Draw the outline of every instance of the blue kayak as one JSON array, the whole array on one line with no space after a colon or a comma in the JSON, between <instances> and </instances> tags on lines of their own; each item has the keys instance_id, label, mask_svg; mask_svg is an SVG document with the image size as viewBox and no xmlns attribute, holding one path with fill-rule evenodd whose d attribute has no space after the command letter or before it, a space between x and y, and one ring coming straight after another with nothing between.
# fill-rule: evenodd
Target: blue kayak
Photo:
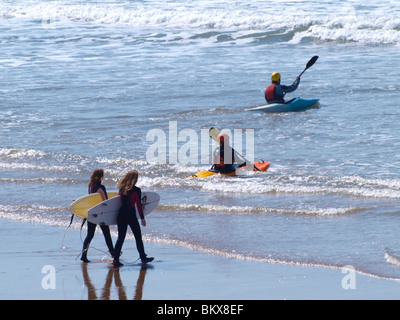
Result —
<instances>
[{"instance_id":1,"label":"blue kayak","mask_svg":"<svg viewBox=\"0 0 400 320\"><path fill-rule=\"evenodd\" d=\"M263 105L257 107L246 109L246 111L253 111L274 112L290 112L301 111L309 108L316 107L319 105L318 101L320 100L318 99L308 99L296 98L284 103L274 103Z\"/></svg>"}]
</instances>

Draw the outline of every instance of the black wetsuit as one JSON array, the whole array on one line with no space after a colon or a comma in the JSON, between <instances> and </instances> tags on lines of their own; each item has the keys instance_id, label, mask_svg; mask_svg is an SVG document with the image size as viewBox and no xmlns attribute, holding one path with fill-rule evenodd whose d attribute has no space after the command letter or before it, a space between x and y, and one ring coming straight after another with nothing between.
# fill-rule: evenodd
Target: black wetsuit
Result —
<instances>
[{"instance_id":1,"label":"black wetsuit","mask_svg":"<svg viewBox=\"0 0 400 320\"><path fill-rule=\"evenodd\" d=\"M87 221L87 235L84 241L83 246L83 252L87 252L88 248L89 250L90 243L94 236L96 227L96 224ZM109 226L105 225L100 225L100 227L102 231L108 248L111 255L114 256L114 249L113 245ZM95 193L100 189L104 192L106 199L108 199L106 189L102 184L97 185L99 186L93 187L89 187L88 194Z\"/></svg>"},{"instance_id":2,"label":"black wetsuit","mask_svg":"<svg viewBox=\"0 0 400 320\"><path fill-rule=\"evenodd\" d=\"M226 173L225 174L233 172L237 169L241 167L246 165L245 159L240 159L238 154L234 152L234 149L229 146L225 146L222 144L215 148L213 155L213 165L211 171L222 173ZM224 153L227 152L227 154Z\"/></svg>"},{"instance_id":3,"label":"black wetsuit","mask_svg":"<svg viewBox=\"0 0 400 320\"><path fill-rule=\"evenodd\" d=\"M143 213L141 205L141 189L135 186L127 195L124 195L124 189L120 189L121 205L117 219L118 227L118 238L115 247L115 254L114 259L118 260L126 235L128 224L131 229L134 235L136 242L137 249L142 260L146 258L142 237L141 230L136 214L135 204L138 209L141 219L144 219Z\"/></svg>"}]
</instances>

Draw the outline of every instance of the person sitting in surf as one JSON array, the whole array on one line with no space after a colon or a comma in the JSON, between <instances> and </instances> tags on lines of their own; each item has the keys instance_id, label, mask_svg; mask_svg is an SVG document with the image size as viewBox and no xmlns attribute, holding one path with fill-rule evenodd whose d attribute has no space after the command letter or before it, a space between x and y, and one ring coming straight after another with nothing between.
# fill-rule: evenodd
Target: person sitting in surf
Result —
<instances>
[{"instance_id":1,"label":"person sitting in surf","mask_svg":"<svg viewBox=\"0 0 400 320\"><path fill-rule=\"evenodd\" d=\"M220 133L217 138L220 146L216 147L213 153L213 165L211 171L227 174L235 172L237 169L246 165L245 159L240 157L238 153L236 153L229 143L229 135L225 133Z\"/></svg>"},{"instance_id":2,"label":"person sitting in surf","mask_svg":"<svg viewBox=\"0 0 400 320\"><path fill-rule=\"evenodd\" d=\"M265 91L265 98L268 104L275 103L285 103L284 97L286 93L292 92L296 90L297 89L300 82L300 76L297 76L297 77L293 84L289 86L282 85L280 84L281 80L281 76L279 72L274 72L271 76L271 81L272 81L271 85L268 86Z\"/></svg>"}]
</instances>

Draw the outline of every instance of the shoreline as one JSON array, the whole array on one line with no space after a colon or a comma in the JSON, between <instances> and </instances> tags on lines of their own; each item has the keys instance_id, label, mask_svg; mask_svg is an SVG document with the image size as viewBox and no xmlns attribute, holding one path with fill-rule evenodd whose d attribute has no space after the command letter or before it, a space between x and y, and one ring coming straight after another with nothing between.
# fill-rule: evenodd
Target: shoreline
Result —
<instances>
[{"instance_id":1,"label":"shoreline","mask_svg":"<svg viewBox=\"0 0 400 320\"><path fill-rule=\"evenodd\" d=\"M155 257L155 261L145 267L136 261L137 253L134 241L127 239L124 245L122 260L125 265L118 270L109 267L111 260L102 261L106 254L97 250L106 250L103 235L95 233L88 256L92 262L87 264L81 263L79 257L82 244L78 229L69 229L66 236L63 250L62 245L65 228L40 224L1 219L0 229L3 236L0 248L3 257L0 263L0 299L5 300L137 300L307 300L400 299L400 285L397 281L382 279L358 273L351 274L340 270L325 268L277 264L242 260L205 253L173 245L144 242L147 255ZM344 290L343 285L350 288Z\"/></svg>"}]
</instances>

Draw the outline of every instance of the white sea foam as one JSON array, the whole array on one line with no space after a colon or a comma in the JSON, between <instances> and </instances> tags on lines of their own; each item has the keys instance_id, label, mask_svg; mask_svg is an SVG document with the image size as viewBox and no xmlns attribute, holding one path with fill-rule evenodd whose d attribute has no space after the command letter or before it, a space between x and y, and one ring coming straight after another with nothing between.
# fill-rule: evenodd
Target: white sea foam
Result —
<instances>
[{"instance_id":1,"label":"white sea foam","mask_svg":"<svg viewBox=\"0 0 400 320\"><path fill-rule=\"evenodd\" d=\"M205 170L210 167L201 167L181 165L154 164L141 160L124 158L92 157L85 157L77 155L69 155L55 154L33 149L0 148L0 168L13 172L24 170L32 172L35 176L24 177L16 176L2 177L1 181L5 183L9 182L28 183L35 181L46 183L54 182L82 184L81 176L88 176L92 167L103 167L107 173L107 179L117 183L124 173L133 168L140 172L140 186L145 189L170 188L234 194L264 195L281 193L318 195L329 194L341 194L365 198L379 198L400 199L400 179L388 179L368 178L357 176L320 176L304 172L293 172L289 169L282 167L278 170L272 170L265 173L259 172L243 172L235 177L227 177L219 175L206 178L185 178L190 175L201 170ZM68 173L73 175L66 177L62 173Z\"/></svg>"},{"instance_id":2,"label":"white sea foam","mask_svg":"<svg viewBox=\"0 0 400 320\"><path fill-rule=\"evenodd\" d=\"M363 208L354 207L350 208L308 208L296 209L270 208L258 206L235 206L213 205L180 204L178 205L165 205L161 204L156 209L160 211L189 212L194 212L224 214L287 214L300 215L331 216L348 214L361 211Z\"/></svg>"},{"instance_id":3,"label":"white sea foam","mask_svg":"<svg viewBox=\"0 0 400 320\"><path fill-rule=\"evenodd\" d=\"M66 213L70 213L67 207L52 207L40 205L17 205L13 206L9 205L0 205L0 218L3 218L17 221L37 223L51 225L66 225L68 219Z\"/></svg>"},{"instance_id":4,"label":"white sea foam","mask_svg":"<svg viewBox=\"0 0 400 320\"><path fill-rule=\"evenodd\" d=\"M400 266L400 257L392 252L387 248L385 248L384 251L384 256L386 260L386 262L396 266Z\"/></svg>"},{"instance_id":5,"label":"white sea foam","mask_svg":"<svg viewBox=\"0 0 400 320\"><path fill-rule=\"evenodd\" d=\"M77 3L73 1L45 2L39 1L23 2L16 4L0 4L0 17L49 21L57 28L57 23L85 23L126 25L136 28L162 28L163 32L169 33L168 30L183 31L181 39L191 38L195 34L203 33L207 30L224 31L230 30L229 38L235 40L248 37L263 38L268 37L267 32L294 33L287 41L298 43L304 38L311 38L326 41L351 41L365 43L388 44L395 44L400 43L400 27L399 9L396 4L391 4L391 10L382 11L382 6L371 6L369 10L357 9L357 5L349 4L342 7L331 4L325 9L314 10L311 6L304 5L300 8L295 3L286 5L284 10L278 6L266 3L265 9L261 10L257 7L232 6L228 3L211 6L204 3L196 6L185 4L179 4L172 6L160 3L144 4L121 4ZM184 30L192 30L189 34Z\"/></svg>"}]
</instances>

